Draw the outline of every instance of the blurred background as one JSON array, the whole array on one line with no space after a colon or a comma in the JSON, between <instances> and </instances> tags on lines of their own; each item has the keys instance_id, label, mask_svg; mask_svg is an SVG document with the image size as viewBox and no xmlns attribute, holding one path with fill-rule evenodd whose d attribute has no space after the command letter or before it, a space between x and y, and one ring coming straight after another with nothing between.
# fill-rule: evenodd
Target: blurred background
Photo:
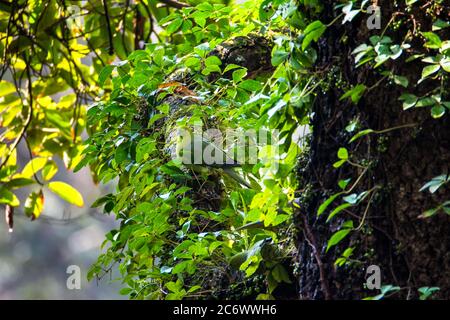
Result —
<instances>
[{"instance_id":1,"label":"blurred background","mask_svg":"<svg viewBox=\"0 0 450 320\"><path fill-rule=\"evenodd\" d=\"M44 192L45 201L43 214L37 220L30 222L23 211L16 210L14 216L14 231L9 234L4 215L4 205L0 208L0 299L122 299L127 297L118 294L122 286L120 282L114 280L117 276L117 271L113 270L112 275L107 275L101 280L88 282L86 277L90 266L101 252L100 246L105 239L104 235L115 226L116 222L113 216L104 215L98 210L89 207L99 195L107 193L113 186L95 185L90 177L89 170L85 168L75 174L64 169L62 161L58 164L60 169L54 180L69 182L83 195L85 206L81 208L71 205L49 191ZM74 264L81 268L81 289L68 290L66 283L68 278L71 274L66 273L67 267ZM22 155L17 158L27 160L25 145L21 145L19 151ZM21 201L25 199L29 189L18 195Z\"/></svg>"}]
</instances>

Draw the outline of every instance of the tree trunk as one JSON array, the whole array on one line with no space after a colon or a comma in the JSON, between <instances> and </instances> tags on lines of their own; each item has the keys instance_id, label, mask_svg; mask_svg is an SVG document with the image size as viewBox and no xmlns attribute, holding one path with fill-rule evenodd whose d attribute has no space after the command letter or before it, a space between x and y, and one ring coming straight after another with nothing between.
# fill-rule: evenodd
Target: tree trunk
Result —
<instances>
[{"instance_id":1,"label":"tree trunk","mask_svg":"<svg viewBox=\"0 0 450 320\"><path fill-rule=\"evenodd\" d=\"M357 299L377 295L379 291L365 289L367 267L374 264L380 267L382 285L393 284L402 288L393 298L417 298L417 288L428 286L440 286L439 298L450 298L450 216L443 214L438 214L428 219L417 218L426 210L434 207L448 199L448 189L442 188L435 194L419 191L422 185L434 177L448 172L450 160L450 120L447 115L437 120L431 117L429 108L415 108L404 111L398 97L406 91L419 95L430 89L426 82L418 88L414 88L424 64L415 62L407 63L403 54L399 59L388 64L389 68L394 68L396 74L406 76L413 85L406 89L382 79L377 72L366 66L356 68L352 52L359 44L368 43L369 36L381 34L382 30L368 30L366 26L367 15L359 15L350 23L343 24L335 23L329 27L318 44L318 70L325 70L331 86L319 93L313 108L312 131L308 161L301 166L298 175L302 191L300 195L300 209L296 212L295 221L298 231L297 237L298 251L297 255L299 295L300 299ZM371 164L353 191L358 193L375 188L374 198L369 197L358 206L348 208L327 223L327 214L317 215L318 208L329 196L340 191L338 180L352 178L349 187L363 173L363 169L348 165L335 169L332 164L337 161L337 150L345 146L353 161L369 160ZM418 8L407 17L403 27L388 34L396 44L402 41L408 28L414 23L430 31L433 19ZM389 131L383 134L368 135L350 144L349 139L358 131L349 134L345 129L352 119L358 119L363 129L382 130L412 124L418 125ZM361 222L361 230L352 232L343 242L326 252L327 242L331 236L346 220L352 220L356 228ZM360 83L365 83L368 89L357 105L347 99L341 100L343 86L350 88ZM382 11L382 29L396 11L407 12L405 8L397 7L390 1L377 1ZM328 1L319 19L325 23L331 21L337 16L333 8L337 1ZM346 248L355 247L350 263L337 268L334 263ZM418 52L424 52L422 43L412 41L412 49ZM333 209L340 203L334 202L329 208ZM439 17L449 12L437 12Z\"/></svg>"}]
</instances>

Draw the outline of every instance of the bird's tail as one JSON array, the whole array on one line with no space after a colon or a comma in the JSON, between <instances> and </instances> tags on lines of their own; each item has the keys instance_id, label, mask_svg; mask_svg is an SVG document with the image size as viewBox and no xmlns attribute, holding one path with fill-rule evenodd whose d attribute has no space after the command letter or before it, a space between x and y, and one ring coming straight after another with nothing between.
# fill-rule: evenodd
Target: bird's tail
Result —
<instances>
[{"instance_id":1,"label":"bird's tail","mask_svg":"<svg viewBox=\"0 0 450 320\"><path fill-rule=\"evenodd\" d=\"M242 177L232 169L230 168L224 168L223 170L226 174L232 178L240 184L245 186L250 189L251 187L249 183Z\"/></svg>"}]
</instances>

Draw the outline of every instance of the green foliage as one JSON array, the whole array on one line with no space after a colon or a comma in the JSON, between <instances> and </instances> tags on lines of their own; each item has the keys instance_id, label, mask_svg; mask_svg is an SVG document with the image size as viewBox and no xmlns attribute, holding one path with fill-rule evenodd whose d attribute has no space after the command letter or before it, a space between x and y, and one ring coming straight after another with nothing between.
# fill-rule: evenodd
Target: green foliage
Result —
<instances>
[{"instance_id":1,"label":"green foliage","mask_svg":"<svg viewBox=\"0 0 450 320\"><path fill-rule=\"evenodd\" d=\"M293 169L300 150L295 141L287 139L260 147L257 163L243 166L242 171L252 182L252 189L243 188L232 180L223 179L225 193L219 212L200 209L192 197L198 191L191 188L194 179L206 179L215 171L202 172L196 177L181 164L169 159L161 141L170 129L171 120L182 126L199 122L205 127L212 119L222 127L234 129L279 130L284 137L290 137L300 122L304 122L311 100L308 83L288 67L280 65L271 77L248 78L247 68L231 64L225 66L217 56L207 56L217 44L228 39L248 35L261 26L251 21L258 15L257 7L248 3L234 7L203 3L194 8L183 8L166 17L160 22L165 28L161 34L182 35L177 41L165 44L147 44L144 50L133 51L127 59L102 69L100 82L110 94L90 107L87 113L87 124L91 133L77 169L89 164L98 180L104 183L118 178L117 192L98 199L94 206L104 206L104 212L114 212L122 225L107 235L107 248L88 274L90 278L103 275L103 271L120 261L119 269L128 288L121 292L133 298L174 299L189 297L218 296L221 292L206 280L238 274L233 287L248 278L263 277L267 284L265 292L259 292L259 298L270 298L279 283L292 281L283 264L290 250L280 251L278 231L289 227L295 184ZM175 82L167 82L168 75L175 75L180 70L189 75L189 94L194 97L190 118L180 117L179 113L172 114L164 99L168 94L176 95L188 88ZM144 110L148 111L149 118L143 128L135 116ZM286 22L280 18L272 20L274 31L286 26ZM275 147L279 148L280 158L271 157ZM210 82L207 77L211 74L218 75L217 80ZM156 129L161 120L166 124L162 128ZM231 71L231 78L224 76Z\"/></svg>"},{"instance_id":2,"label":"green foliage","mask_svg":"<svg viewBox=\"0 0 450 320\"><path fill-rule=\"evenodd\" d=\"M296 164L302 149L294 138L300 125L309 125L316 91L327 89L331 81L323 77L323 71L315 69L320 38L334 25L350 23L364 14L369 1L349 1L335 5L336 17L333 21L320 21L322 3L316 0L265 0L226 5L218 1L187 1L187 5L162 7L152 0L125 3L121 1L89 1L78 4L82 20L65 1L18 1L0 7L0 52L4 61L0 82L0 114L3 131L0 143L0 204L20 206L15 190L34 184L39 187L28 196L23 211L32 219L38 218L43 209L43 189L47 188L71 204L82 206L84 202L78 191L61 181L52 181L58 170L55 159L62 158L67 169L77 171L89 165L96 183L116 182L116 189L91 204L115 215L120 222L119 228L108 233L103 246L104 251L89 272L89 278L101 277L117 263L125 287L120 293L136 299L168 299L220 297L222 288L217 284L225 278L230 291L247 281L263 281L264 288L249 295L261 299L275 298L278 284L291 282L291 272L285 264L293 249L289 236L297 191ZM444 34L450 23L436 18L430 30L415 30L399 40L387 35L393 26L394 17L387 26L353 49L355 68L363 67L379 73L381 80L376 83L339 84L341 101L350 101L348 108L358 108L367 93L381 85L399 86L399 100L405 112L424 107L429 108L432 118L442 118L450 107L448 99L448 74L450 70L450 45ZM194 172L168 156L166 137L175 126L193 126L196 122L205 127L262 130L279 133L279 139L259 147L256 164L242 164L241 172L252 188L244 188L218 169ZM361 231L371 204L381 185L360 191L359 184L373 163L371 159L357 159L351 146L365 139L414 124L379 130L364 128L357 118L345 128L352 136L346 145L339 148L333 170L357 169L356 180L344 175L338 183L339 192L329 195L318 208L317 216L327 213L326 223L337 220L347 209L368 203L356 228L352 220L340 220L327 242L326 253L346 247L335 263L338 267L345 266L356 248L347 244L354 233ZM274 69L254 75L244 66L225 62L211 52L230 39L239 41L256 35L264 37L272 44L271 62ZM400 74L395 66L399 62L420 64L421 75L415 80ZM219 207L207 209L199 206L198 193L209 200L212 187L218 187ZM30 155L24 168L18 166L17 145L25 141ZM432 193L449 181L448 176L439 176L422 187ZM172 96L188 102L187 110L174 110L166 98ZM442 210L450 215L449 201L422 214L426 218ZM396 292L401 288L386 285L374 300ZM421 297L428 298L436 288L421 288ZM415 53L409 44L420 41L424 49ZM84 129L90 134L82 146L81 135ZM417 6L416 1L406 1L407 6ZM212 180L221 186L207 184Z\"/></svg>"}]
</instances>

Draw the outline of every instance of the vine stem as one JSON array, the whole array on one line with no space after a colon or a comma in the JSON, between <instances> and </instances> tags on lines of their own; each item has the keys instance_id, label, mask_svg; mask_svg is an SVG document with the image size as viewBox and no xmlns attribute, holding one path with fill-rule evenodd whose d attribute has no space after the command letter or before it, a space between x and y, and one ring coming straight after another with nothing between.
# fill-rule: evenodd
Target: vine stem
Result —
<instances>
[{"instance_id":1,"label":"vine stem","mask_svg":"<svg viewBox=\"0 0 450 320\"><path fill-rule=\"evenodd\" d=\"M399 129L406 128L414 127L418 125L417 123L411 123L409 124L401 125L385 129L381 130L378 131L374 130L374 133L378 134L382 134L385 133Z\"/></svg>"},{"instance_id":2,"label":"vine stem","mask_svg":"<svg viewBox=\"0 0 450 320\"><path fill-rule=\"evenodd\" d=\"M325 274L325 269L322 260L318 251L316 241L314 236L309 226L306 215L302 215L305 230L305 238L308 243L312 249L315 259L319 269L321 287L325 297L325 300L331 300L331 293L329 287L328 281Z\"/></svg>"},{"instance_id":3,"label":"vine stem","mask_svg":"<svg viewBox=\"0 0 450 320\"><path fill-rule=\"evenodd\" d=\"M367 215L368 212L372 201L375 194L376 194L375 190L379 188L380 187L376 186L370 190L369 191L371 194L367 205L362 218L358 227L353 230L358 231L359 231L362 227L366 219Z\"/></svg>"}]
</instances>

